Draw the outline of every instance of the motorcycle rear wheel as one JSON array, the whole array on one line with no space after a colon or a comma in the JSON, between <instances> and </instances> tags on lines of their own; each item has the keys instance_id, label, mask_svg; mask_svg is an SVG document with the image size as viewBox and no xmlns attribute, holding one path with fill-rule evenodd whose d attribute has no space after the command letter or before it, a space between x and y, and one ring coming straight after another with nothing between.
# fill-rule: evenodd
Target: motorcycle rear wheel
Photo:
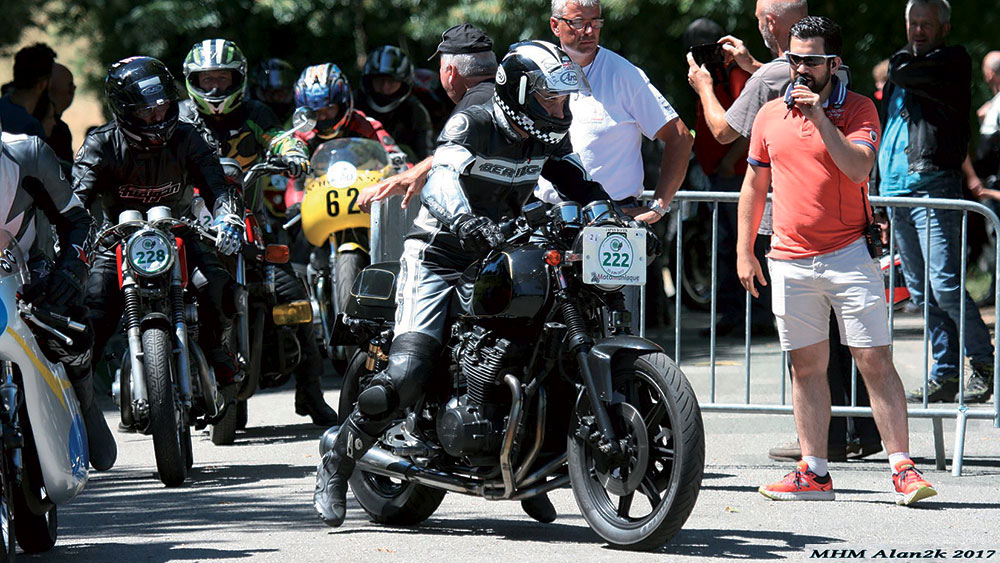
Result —
<instances>
[{"instance_id":1,"label":"motorcycle rear wheel","mask_svg":"<svg viewBox=\"0 0 1000 563\"><path fill-rule=\"evenodd\" d=\"M704 466L704 429L696 397L687 379L666 354L656 353L636 357L632 362L623 362L613 374L613 390L625 396L625 401L608 409L616 434L629 442L629 470L624 472L614 466L588 443L577 437L575 431L568 437L568 460L570 480L576 501L585 519L593 530L605 540L618 547L631 550L652 550L669 541L681 528L693 509L700 489ZM584 395L577 407L575 421L591 414L589 402Z\"/></svg>"},{"instance_id":2,"label":"motorcycle rear wheel","mask_svg":"<svg viewBox=\"0 0 1000 563\"><path fill-rule=\"evenodd\" d=\"M349 481L351 489L360 505L369 515L374 522L393 525L415 525L425 520L435 512L445 496L445 491L409 482L394 479L358 470L354 472ZM353 411L358 395L366 383L369 374L365 368L366 354L359 349L354 355L345 374L341 395L340 409L341 423Z\"/></svg>"},{"instance_id":3,"label":"motorcycle rear wheel","mask_svg":"<svg viewBox=\"0 0 1000 563\"><path fill-rule=\"evenodd\" d=\"M180 486L186 478L187 470L186 434L183 427L185 423L177 403L172 379L171 366L172 347L170 335L163 328L151 327L142 332L143 358L149 401L149 428L152 435L157 468L161 482L168 487Z\"/></svg>"}]
</instances>

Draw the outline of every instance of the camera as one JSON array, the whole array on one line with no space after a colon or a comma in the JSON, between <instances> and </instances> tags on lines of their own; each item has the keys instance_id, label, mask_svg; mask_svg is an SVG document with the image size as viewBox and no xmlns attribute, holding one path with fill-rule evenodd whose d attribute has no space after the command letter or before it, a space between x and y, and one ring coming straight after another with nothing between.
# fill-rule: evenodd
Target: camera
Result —
<instances>
[{"instance_id":1,"label":"camera","mask_svg":"<svg viewBox=\"0 0 1000 563\"><path fill-rule=\"evenodd\" d=\"M697 65L704 65L708 71L712 74L713 79L717 84L726 80L725 70L725 57L723 47L720 43L708 43L693 46L689 48L694 60Z\"/></svg>"}]
</instances>

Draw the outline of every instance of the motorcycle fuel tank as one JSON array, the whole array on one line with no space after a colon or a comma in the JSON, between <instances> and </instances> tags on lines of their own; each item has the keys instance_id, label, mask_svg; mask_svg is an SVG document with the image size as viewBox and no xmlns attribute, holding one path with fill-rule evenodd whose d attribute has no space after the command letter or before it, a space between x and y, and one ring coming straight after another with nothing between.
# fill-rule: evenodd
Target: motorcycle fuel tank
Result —
<instances>
[{"instance_id":1,"label":"motorcycle fuel tank","mask_svg":"<svg viewBox=\"0 0 1000 563\"><path fill-rule=\"evenodd\" d=\"M550 285L544 257L546 250L536 247L529 246L506 250L492 255L483 261L473 282L470 316L481 317L496 317L522 319L533 319L548 300Z\"/></svg>"}]
</instances>

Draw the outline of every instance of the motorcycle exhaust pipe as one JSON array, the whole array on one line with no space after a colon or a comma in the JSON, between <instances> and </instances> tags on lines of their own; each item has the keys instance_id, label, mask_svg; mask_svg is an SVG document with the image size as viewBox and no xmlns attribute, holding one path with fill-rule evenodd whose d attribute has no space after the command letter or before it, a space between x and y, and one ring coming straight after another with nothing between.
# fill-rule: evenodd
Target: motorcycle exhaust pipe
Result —
<instances>
[{"instance_id":1,"label":"motorcycle exhaust pipe","mask_svg":"<svg viewBox=\"0 0 1000 563\"><path fill-rule=\"evenodd\" d=\"M209 366L206 358L203 352L199 346L195 344L189 348L193 354L196 362L204 400L206 408L214 408L214 412L206 412L208 418L214 418L221 412L225 405L225 397L217 391L215 380L214 373Z\"/></svg>"},{"instance_id":2,"label":"motorcycle exhaust pipe","mask_svg":"<svg viewBox=\"0 0 1000 563\"><path fill-rule=\"evenodd\" d=\"M484 483L421 467L378 447L373 447L357 462L356 469L392 478L416 483L452 492L477 496L484 496Z\"/></svg>"}]
</instances>

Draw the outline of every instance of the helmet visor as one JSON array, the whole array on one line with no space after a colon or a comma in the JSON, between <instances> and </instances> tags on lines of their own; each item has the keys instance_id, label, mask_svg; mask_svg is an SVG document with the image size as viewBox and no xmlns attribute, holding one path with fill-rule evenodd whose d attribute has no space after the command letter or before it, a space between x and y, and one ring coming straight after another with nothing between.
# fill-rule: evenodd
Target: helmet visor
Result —
<instances>
[{"instance_id":1,"label":"helmet visor","mask_svg":"<svg viewBox=\"0 0 1000 563\"><path fill-rule=\"evenodd\" d=\"M529 86L529 92L536 92L545 99L550 99L574 93L590 94L589 84L579 65L575 62L569 61L549 71L535 70L526 73Z\"/></svg>"},{"instance_id":2,"label":"helmet visor","mask_svg":"<svg viewBox=\"0 0 1000 563\"><path fill-rule=\"evenodd\" d=\"M163 122L167 117L171 106L171 102L167 100L157 103L135 106L129 108L129 115L137 122L152 125Z\"/></svg>"}]
</instances>

